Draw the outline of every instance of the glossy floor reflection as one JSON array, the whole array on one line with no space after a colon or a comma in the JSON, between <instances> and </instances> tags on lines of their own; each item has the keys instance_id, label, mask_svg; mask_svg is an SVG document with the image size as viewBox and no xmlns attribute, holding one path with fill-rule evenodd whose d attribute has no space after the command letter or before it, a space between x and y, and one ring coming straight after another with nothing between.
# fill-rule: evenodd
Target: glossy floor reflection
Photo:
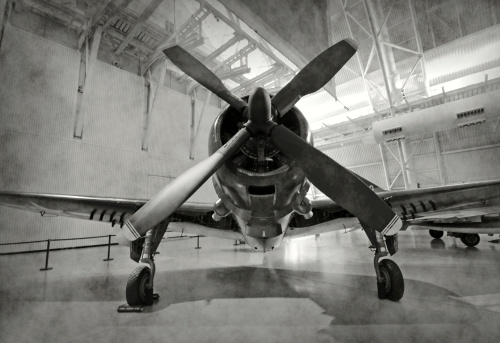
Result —
<instances>
[{"instance_id":1,"label":"glossy floor reflection","mask_svg":"<svg viewBox=\"0 0 500 343\"><path fill-rule=\"evenodd\" d=\"M448 237L433 241L427 232L409 232L400 233L400 251L394 258L402 270L406 288L405 295L400 302L381 301L377 298L376 281L367 239L362 232L334 233L284 242L280 248L270 253L255 252L246 246L235 246L229 241L206 238L200 238L202 249L196 251L196 239L171 239L161 244L157 262L156 291L160 292L160 300L142 313L117 313L116 308L125 302L124 289L129 274L137 265L128 258L128 249L112 246L113 261L103 262L107 248L97 248L51 252L49 264L54 270L40 272L45 262L45 254L0 256L0 342L286 342L497 342L500 338L498 327L500 320L500 246L496 238L485 236L476 248L467 248L457 239Z\"/></svg>"}]
</instances>

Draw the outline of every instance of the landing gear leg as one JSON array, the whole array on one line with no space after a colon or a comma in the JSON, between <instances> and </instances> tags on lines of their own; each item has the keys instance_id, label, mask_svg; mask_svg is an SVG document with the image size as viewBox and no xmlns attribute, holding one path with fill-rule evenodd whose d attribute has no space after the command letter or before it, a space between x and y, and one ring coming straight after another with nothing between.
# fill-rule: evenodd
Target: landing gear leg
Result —
<instances>
[{"instance_id":1,"label":"landing gear leg","mask_svg":"<svg viewBox=\"0 0 500 343\"><path fill-rule=\"evenodd\" d=\"M157 253L156 251L167 228L169 220L167 220L158 225L147 233L145 237L136 241L132 242L131 251L131 258L137 262L144 263L133 271L128 280L126 290L126 298L129 306L120 306L118 312L126 312L135 311L138 309L142 310L142 306L149 306L153 304L154 300L159 299L159 295L154 293L154 278L156 270L154 257ZM142 251L142 259L141 256L141 249Z\"/></svg>"},{"instance_id":2,"label":"landing gear leg","mask_svg":"<svg viewBox=\"0 0 500 343\"><path fill-rule=\"evenodd\" d=\"M403 297L404 291L404 280L401 271L395 262L389 259L379 260L382 258L397 253L398 247L397 234L393 236L384 236L371 228L369 226L362 223L363 228L369 239L372 244L370 248L375 251L374 262L374 266L377 278L377 287L379 299L388 299L394 301L398 301Z\"/></svg>"}]
</instances>

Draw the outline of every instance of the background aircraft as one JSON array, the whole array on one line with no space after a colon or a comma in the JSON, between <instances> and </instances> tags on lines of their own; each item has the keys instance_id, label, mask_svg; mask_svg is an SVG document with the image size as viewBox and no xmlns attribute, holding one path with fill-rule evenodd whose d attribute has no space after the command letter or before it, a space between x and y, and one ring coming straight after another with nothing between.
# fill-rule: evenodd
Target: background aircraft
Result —
<instances>
[{"instance_id":1,"label":"background aircraft","mask_svg":"<svg viewBox=\"0 0 500 343\"><path fill-rule=\"evenodd\" d=\"M397 252L397 231L402 228L401 218L392 211L398 209L402 218L408 223L429 218L420 215L424 212L437 212L465 202L490 201L494 195L499 196L498 182L483 183L474 185L440 187L438 191L421 189L417 190L373 193L374 185L350 172L314 148L307 121L294 105L303 96L319 90L354 54L357 48L351 40L344 40L329 48L306 66L295 78L273 97L259 87L247 98L240 99L231 94L217 77L202 64L178 46L164 50L165 54L183 71L229 104L214 121L209 145L210 157L187 171L149 200L123 199L40 194L0 193L0 202L5 205L20 207L40 212L119 224L122 229L119 233L121 243L130 246L132 259L148 264L139 266L130 276L126 290L127 302L133 306L153 303L154 256L164 234L168 230L201 235L243 240L254 249L266 251L276 249L284 237L295 237L354 227L361 225L372 244L379 297L397 301L404 295L404 283L402 273L393 261L380 258ZM184 203L212 174L215 191L220 199L213 205ZM311 182L329 198L311 202L306 196ZM487 187L495 187L494 193Z\"/></svg>"}]
</instances>

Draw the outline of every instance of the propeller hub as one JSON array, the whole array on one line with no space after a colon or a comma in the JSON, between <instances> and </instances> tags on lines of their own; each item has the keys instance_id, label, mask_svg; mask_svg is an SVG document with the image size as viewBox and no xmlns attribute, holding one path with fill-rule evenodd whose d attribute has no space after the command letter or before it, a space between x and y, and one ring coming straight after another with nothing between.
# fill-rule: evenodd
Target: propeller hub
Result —
<instances>
[{"instance_id":1,"label":"propeller hub","mask_svg":"<svg viewBox=\"0 0 500 343\"><path fill-rule=\"evenodd\" d=\"M263 125L268 123L271 119L271 109L272 109L270 97L268 93L265 89L261 87L257 87L254 92L250 95L249 100L249 118L253 124L259 125Z\"/></svg>"}]
</instances>

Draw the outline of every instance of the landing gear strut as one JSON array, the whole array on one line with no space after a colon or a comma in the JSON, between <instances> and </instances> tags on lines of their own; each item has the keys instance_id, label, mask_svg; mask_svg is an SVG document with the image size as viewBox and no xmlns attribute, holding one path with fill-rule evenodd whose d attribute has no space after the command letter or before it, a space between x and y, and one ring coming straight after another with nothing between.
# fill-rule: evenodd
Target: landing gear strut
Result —
<instances>
[{"instance_id":1,"label":"landing gear strut","mask_svg":"<svg viewBox=\"0 0 500 343\"><path fill-rule=\"evenodd\" d=\"M130 256L134 261L144 263L134 270L129 277L126 288L126 298L128 305L128 309L120 307L119 311L128 312L137 309L142 309L142 306L149 306L153 304L154 300L159 299L159 295L154 293L153 289L154 283L154 278L156 270L154 257L157 253L156 251L167 228L169 219L161 223L151 230L147 232L145 237L132 242Z\"/></svg>"},{"instance_id":2,"label":"landing gear strut","mask_svg":"<svg viewBox=\"0 0 500 343\"><path fill-rule=\"evenodd\" d=\"M480 241L480 236L477 234L464 233L448 232L448 236L459 238L462 242L463 243L469 247L473 247L477 245Z\"/></svg>"},{"instance_id":3,"label":"landing gear strut","mask_svg":"<svg viewBox=\"0 0 500 343\"><path fill-rule=\"evenodd\" d=\"M444 233L441 231L433 230L429 230L429 232L430 236L436 239L439 239L443 237Z\"/></svg>"},{"instance_id":4,"label":"landing gear strut","mask_svg":"<svg viewBox=\"0 0 500 343\"><path fill-rule=\"evenodd\" d=\"M141 265L134 270L130 276L127 283L126 290L126 296L127 302L129 306L133 306L152 305L155 298L153 293L152 282L152 277L151 273L152 269L145 265Z\"/></svg>"},{"instance_id":5,"label":"landing gear strut","mask_svg":"<svg viewBox=\"0 0 500 343\"><path fill-rule=\"evenodd\" d=\"M477 234L462 234L460 237L461 241L466 245L469 247L473 247L477 245L480 241L480 236Z\"/></svg>"},{"instance_id":6,"label":"landing gear strut","mask_svg":"<svg viewBox=\"0 0 500 343\"><path fill-rule=\"evenodd\" d=\"M370 248L375 251L374 262L374 266L377 278L377 287L379 299L388 299L392 301L398 301L404 296L404 279L400 269L394 261L388 259L380 260L382 258L388 255L393 255L398 251L397 235L391 236L384 236L366 225L362 224L364 230L372 244Z\"/></svg>"}]
</instances>

